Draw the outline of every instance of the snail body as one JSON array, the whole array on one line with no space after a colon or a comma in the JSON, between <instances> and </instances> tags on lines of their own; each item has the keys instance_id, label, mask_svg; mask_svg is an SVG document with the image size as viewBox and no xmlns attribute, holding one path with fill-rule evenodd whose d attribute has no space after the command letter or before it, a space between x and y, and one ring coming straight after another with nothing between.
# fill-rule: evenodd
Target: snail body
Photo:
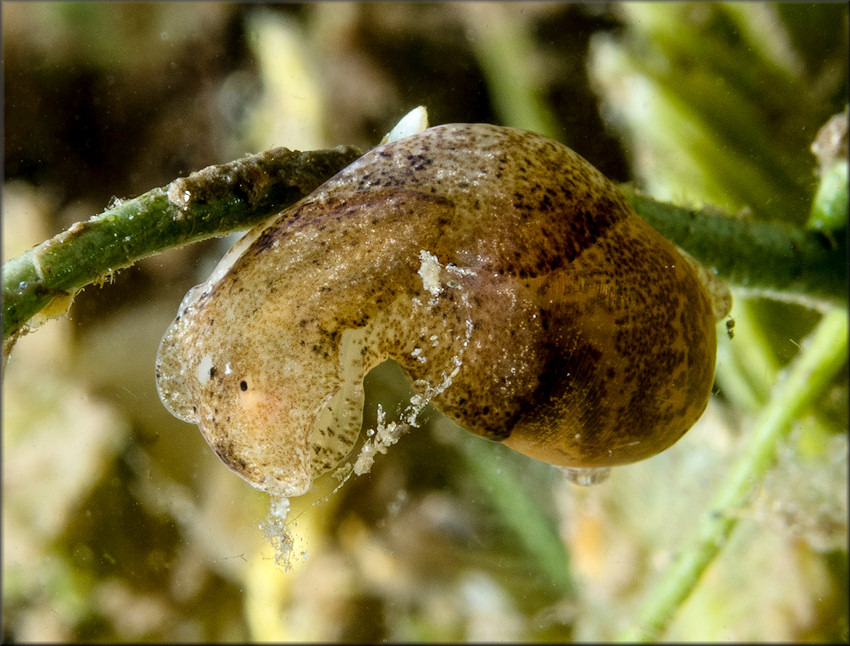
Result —
<instances>
[{"instance_id":1,"label":"snail body","mask_svg":"<svg viewBox=\"0 0 850 646\"><path fill-rule=\"evenodd\" d=\"M372 149L304 199L251 231L225 257L207 281L189 291L161 344L157 360L157 385L164 404L175 416L198 425L207 441L229 467L257 488L289 497L306 492L315 477L337 466L353 448L362 423L364 377L375 365L392 358L412 380L412 390L468 431L493 439L534 458L564 467L595 468L638 461L674 444L703 413L712 387L716 347L715 317L711 298L691 262L632 211L605 177L569 148L535 133L483 124L449 124Z\"/></svg>"}]
</instances>

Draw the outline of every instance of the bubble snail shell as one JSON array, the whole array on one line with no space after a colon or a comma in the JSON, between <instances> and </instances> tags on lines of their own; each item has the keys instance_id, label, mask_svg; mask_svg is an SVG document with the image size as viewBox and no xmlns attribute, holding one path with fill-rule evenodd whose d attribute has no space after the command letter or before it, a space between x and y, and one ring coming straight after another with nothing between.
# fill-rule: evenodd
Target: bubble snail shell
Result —
<instances>
[{"instance_id":1,"label":"bubble snail shell","mask_svg":"<svg viewBox=\"0 0 850 646\"><path fill-rule=\"evenodd\" d=\"M712 386L716 351L715 302L700 277L700 268L635 214L603 175L569 148L532 132L483 124L452 124L435 127L371 150L305 198L249 232L226 255L207 281L189 291L161 344L157 360L157 386L164 404L176 417L196 424L223 462L255 487L283 497L304 494L316 477L339 466L350 453L361 431L365 374L381 362L393 358L409 376L415 399L431 404L468 431L501 442L520 453L558 466L591 469L633 462L654 455L676 442L704 412ZM405 420L414 425L420 406Z\"/></svg>"}]
</instances>

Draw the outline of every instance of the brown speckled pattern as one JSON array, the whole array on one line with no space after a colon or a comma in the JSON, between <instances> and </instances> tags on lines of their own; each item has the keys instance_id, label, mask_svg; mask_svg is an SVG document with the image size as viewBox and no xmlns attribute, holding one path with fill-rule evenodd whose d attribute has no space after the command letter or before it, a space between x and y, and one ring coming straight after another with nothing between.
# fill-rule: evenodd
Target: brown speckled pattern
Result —
<instances>
[{"instance_id":1,"label":"brown speckled pattern","mask_svg":"<svg viewBox=\"0 0 850 646\"><path fill-rule=\"evenodd\" d=\"M448 387L433 403L467 430L496 439L527 455L563 466L596 467L636 461L659 452L679 439L704 411L712 384L715 355L715 325L709 297L692 269L673 246L635 215L601 174L567 147L530 132L479 124L449 124L371 150L309 196L251 233L241 257L235 251L209 281L190 292L162 343L157 363L157 383L164 403L176 416L195 423L228 466L259 488L286 495L302 494L315 476L337 465L351 449L361 427L364 374L387 357L397 360L421 391L442 384L454 365L461 365ZM439 262L437 285L425 285L422 251Z\"/></svg>"}]
</instances>

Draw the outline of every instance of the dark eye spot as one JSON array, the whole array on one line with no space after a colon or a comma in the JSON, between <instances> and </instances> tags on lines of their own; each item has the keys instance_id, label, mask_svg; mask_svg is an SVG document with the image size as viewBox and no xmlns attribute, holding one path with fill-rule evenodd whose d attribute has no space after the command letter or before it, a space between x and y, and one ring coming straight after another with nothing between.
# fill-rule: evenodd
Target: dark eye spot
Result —
<instances>
[{"instance_id":1,"label":"dark eye spot","mask_svg":"<svg viewBox=\"0 0 850 646\"><path fill-rule=\"evenodd\" d=\"M209 375L210 379L214 378L216 374L216 367L214 366L212 366L209 371Z\"/></svg>"},{"instance_id":2,"label":"dark eye spot","mask_svg":"<svg viewBox=\"0 0 850 646\"><path fill-rule=\"evenodd\" d=\"M248 387L248 386L247 382L243 380L243 381L240 382L240 388L242 391L246 391Z\"/></svg>"}]
</instances>

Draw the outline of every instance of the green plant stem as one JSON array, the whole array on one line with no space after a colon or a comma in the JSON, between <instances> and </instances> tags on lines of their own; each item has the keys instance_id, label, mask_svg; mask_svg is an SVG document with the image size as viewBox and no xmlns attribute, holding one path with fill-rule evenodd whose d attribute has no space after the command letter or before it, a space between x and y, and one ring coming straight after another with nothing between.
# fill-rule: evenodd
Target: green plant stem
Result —
<instances>
[{"instance_id":1,"label":"green plant stem","mask_svg":"<svg viewBox=\"0 0 850 646\"><path fill-rule=\"evenodd\" d=\"M306 195L362 154L357 148L339 147L333 150L298 152L278 148L221 165L212 166L115 206L85 222L77 223L64 232L5 263L3 269L3 324L4 346L36 314L58 297L65 301L85 285L104 280L112 271L132 265L135 261L166 249L244 229L265 219Z\"/></svg>"},{"instance_id":2,"label":"green plant stem","mask_svg":"<svg viewBox=\"0 0 850 646\"><path fill-rule=\"evenodd\" d=\"M105 280L113 271L166 249L244 229L272 215L306 195L362 153L351 146L330 150L297 153L280 148L202 170L116 206L74 226L3 265L3 313L4 355L32 317L47 308L55 298L66 299L88 284ZM637 212L663 234L733 284L787 299L846 303L846 235L831 237L826 233L690 210L652 200L627 187L620 187Z\"/></svg>"},{"instance_id":3,"label":"green plant stem","mask_svg":"<svg viewBox=\"0 0 850 646\"><path fill-rule=\"evenodd\" d=\"M684 249L707 267L715 269L722 278L731 284L759 295L817 305L823 302L830 304L847 304L847 237L845 231L829 233L812 229L804 229L777 222L766 222L712 213L705 209L688 209L656 201L637 192L632 187L620 186L621 191L639 215L663 235Z\"/></svg>"},{"instance_id":4,"label":"green plant stem","mask_svg":"<svg viewBox=\"0 0 850 646\"><path fill-rule=\"evenodd\" d=\"M834 229L846 225L848 217L848 160L844 159L823 170L819 186L812 204L812 209L809 223L814 228L824 230Z\"/></svg>"},{"instance_id":5,"label":"green plant stem","mask_svg":"<svg viewBox=\"0 0 850 646\"><path fill-rule=\"evenodd\" d=\"M794 421L818 400L831 380L847 360L848 336L848 314L844 308L834 308L824 315L816 328L803 344L803 349L788 369L783 380L775 387L769 402L761 412L749 434L749 441L700 522L694 544L682 552L682 556L667 570L642 609L637 622L628 633L622 636L622 641L655 641L663 634L677 611L695 588L701 576L728 540L740 517L740 511L748 502L774 461L779 444L788 434Z\"/></svg>"}]
</instances>

